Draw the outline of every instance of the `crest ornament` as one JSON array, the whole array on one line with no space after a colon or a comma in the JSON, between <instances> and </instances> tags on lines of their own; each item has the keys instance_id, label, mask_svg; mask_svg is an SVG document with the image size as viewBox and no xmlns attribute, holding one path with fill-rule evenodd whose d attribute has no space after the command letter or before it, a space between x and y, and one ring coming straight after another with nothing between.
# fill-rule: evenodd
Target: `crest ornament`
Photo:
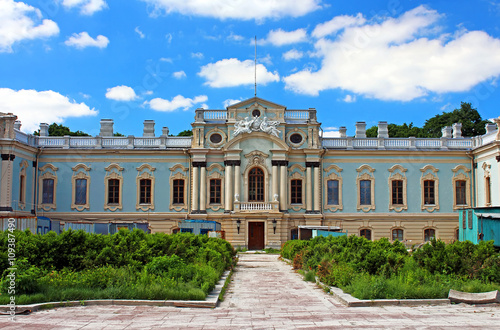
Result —
<instances>
[{"instance_id":1,"label":"crest ornament","mask_svg":"<svg viewBox=\"0 0 500 330\"><path fill-rule=\"evenodd\" d=\"M277 128L280 122L276 121L268 121L267 117L262 118L255 116L251 119L248 117L235 123L234 126L235 130L234 131L234 137L235 137L243 133L249 133L256 132L260 131L274 136L279 138L280 131Z\"/></svg>"}]
</instances>

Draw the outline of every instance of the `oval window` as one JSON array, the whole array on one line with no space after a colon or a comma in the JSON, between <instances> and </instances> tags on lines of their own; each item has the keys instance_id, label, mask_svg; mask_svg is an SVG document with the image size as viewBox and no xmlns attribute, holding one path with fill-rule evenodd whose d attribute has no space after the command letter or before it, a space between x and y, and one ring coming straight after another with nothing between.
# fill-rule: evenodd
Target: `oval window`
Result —
<instances>
[{"instance_id":1,"label":"oval window","mask_svg":"<svg viewBox=\"0 0 500 330\"><path fill-rule=\"evenodd\" d=\"M210 135L210 141L215 144L220 143L222 141L222 137L221 134L217 133L213 133L215 134Z\"/></svg>"},{"instance_id":2,"label":"oval window","mask_svg":"<svg viewBox=\"0 0 500 330\"><path fill-rule=\"evenodd\" d=\"M252 115L254 117L260 117L260 113L261 114L259 110L258 109L254 109L256 110L253 110Z\"/></svg>"},{"instance_id":3,"label":"oval window","mask_svg":"<svg viewBox=\"0 0 500 330\"><path fill-rule=\"evenodd\" d=\"M290 136L290 141L295 144L298 144L302 142L302 135L297 133L295 133Z\"/></svg>"}]
</instances>

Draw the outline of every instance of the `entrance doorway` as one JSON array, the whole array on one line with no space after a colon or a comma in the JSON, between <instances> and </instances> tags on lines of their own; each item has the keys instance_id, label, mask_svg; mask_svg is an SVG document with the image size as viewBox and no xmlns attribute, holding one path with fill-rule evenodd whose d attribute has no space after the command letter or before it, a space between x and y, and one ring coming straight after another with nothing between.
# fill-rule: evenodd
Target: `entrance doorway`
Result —
<instances>
[{"instance_id":1,"label":"entrance doorway","mask_svg":"<svg viewBox=\"0 0 500 330\"><path fill-rule=\"evenodd\" d=\"M264 249L265 245L264 244L264 223L262 222L250 222L248 223L249 227L248 248L250 250L260 250Z\"/></svg>"}]
</instances>

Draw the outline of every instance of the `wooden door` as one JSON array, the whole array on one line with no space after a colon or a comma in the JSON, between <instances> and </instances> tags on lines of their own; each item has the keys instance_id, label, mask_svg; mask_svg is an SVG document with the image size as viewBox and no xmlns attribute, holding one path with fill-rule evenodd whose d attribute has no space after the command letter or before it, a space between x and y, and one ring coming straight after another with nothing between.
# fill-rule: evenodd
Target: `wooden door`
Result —
<instances>
[{"instance_id":1,"label":"wooden door","mask_svg":"<svg viewBox=\"0 0 500 330\"><path fill-rule=\"evenodd\" d=\"M250 250L260 250L264 249L265 245L264 244L264 223L262 222L249 222L249 227L248 248Z\"/></svg>"}]
</instances>

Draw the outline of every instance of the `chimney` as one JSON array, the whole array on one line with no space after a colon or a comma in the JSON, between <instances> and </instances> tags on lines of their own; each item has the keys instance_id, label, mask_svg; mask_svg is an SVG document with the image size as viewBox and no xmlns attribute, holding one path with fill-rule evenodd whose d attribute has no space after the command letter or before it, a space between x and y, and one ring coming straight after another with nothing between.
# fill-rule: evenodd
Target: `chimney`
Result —
<instances>
[{"instance_id":1,"label":"chimney","mask_svg":"<svg viewBox=\"0 0 500 330\"><path fill-rule=\"evenodd\" d=\"M358 138L366 138L366 123L364 122L356 122L356 128L355 137Z\"/></svg>"},{"instance_id":2,"label":"chimney","mask_svg":"<svg viewBox=\"0 0 500 330\"><path fill-rule=\"evenodd\" d=\"M389 138L388 129L388 123L385 121L380 121L378 124L378 138Z\"/></svg>"},{"instance_id":3,"label":"chimney","mask_svg":"<svg viewBox=\"0 0 500 330\"><path fill-rule=\"evenodd\" d=\"M496 131L496 124L494 123L487 123L485 127L486 129L486 134L488 134L492 133Z\"/></svg>"},{"instance_id":4,"label":"chimney","mask_svg":"<svg viewBox=\"0 0 500 330\"><path fill-rule=\"evenodd\" d=\"M19 130L20 130L22 125L21 122L22 121L16 120L14 123L14 129Z\"/></svg>"},{"instance_id":5,"label":"chimney","mask_svg":"<svg viewBox=\"0 0 500 330\"><path fill-rule=\"evenodd\" d=\"M462 138L462 130L461 132L462 127L462 123L454 123L453 126L453 138Z\"/></svg>"},{"instance_id":6,"label":"chimney","mask_svg":"<svg viewBox=\"0 0 500 330\"><path fill-rule=\"evenodd\" d=\"M154 128L155 124L154 120L144 120L144 124L143 137L155 137L155 132Z\"/></svg>"},{"instance_id":7,"label":"chimney","mask_svg":"<svg viewBox=\"0 0 500 330\"><path fill-rule=\"evenodd\" d=\"M49 132L48 134L49 129L49 125L46 123L42 123L40 124L40 128L39 135L42 136L49 136Z\"/></svg>"},{"instance_id":8,"label":"chimney","mask_svg":"<svg viewBox=\"0 0 500 330\"><path fill-rule=\"evenodd\" d=\"M345 138L347 137L346 132L347 130L345 126L343 126L339 128L339 133L341 138Z\"/></svg>"},{"instance_id":9,"label":"chimney","mask_svg":"<svg viewBox=\"0 0 500 330\"><path fill-rule=\"evenodd\" d=\"M451 126L447 126L442 128L442 137L445 138L451 138L452 136L452 128Z\"/></svg>"},{"instance_id":10,"label":"chimney","mask_svg":"<svg viewBox=\"0 0 500 330\"><path fill-rule=\"evenodd\" d=\"M99 137L112 137L114 133L113 130L113 123L114 125L113 119L101 119L100 124L101 125Z\"/></svg>"}]
</instances>

